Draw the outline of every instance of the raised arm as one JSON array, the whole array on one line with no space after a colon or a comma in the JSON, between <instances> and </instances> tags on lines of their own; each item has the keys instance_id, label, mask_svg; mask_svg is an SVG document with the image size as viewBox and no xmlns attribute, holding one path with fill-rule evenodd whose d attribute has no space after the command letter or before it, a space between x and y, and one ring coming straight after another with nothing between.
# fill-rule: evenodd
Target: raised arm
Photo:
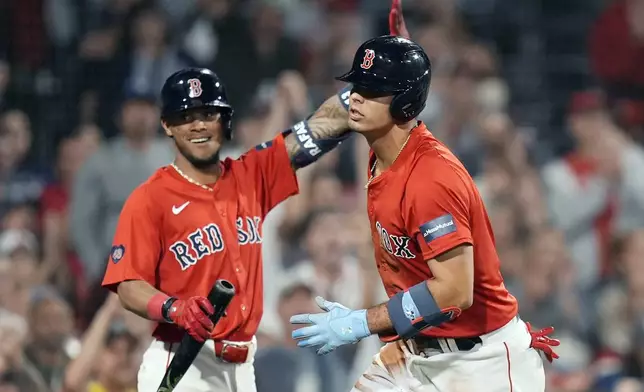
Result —
<instances>
[{"instance_id":1,"label":"raised arm","mask_svg":"<svg viewBox=\"0 0 644 392\"><path fill-rule=\"evenodd\" d=\"M348 99L351 87L347 87L338 94L326 100L308 120L298 122L290 129L284 132L285 136L285 144L292 166L296 170L314 162L323 155L336 147L350 135L348 125Z\"/></svg>"}]
</instances>

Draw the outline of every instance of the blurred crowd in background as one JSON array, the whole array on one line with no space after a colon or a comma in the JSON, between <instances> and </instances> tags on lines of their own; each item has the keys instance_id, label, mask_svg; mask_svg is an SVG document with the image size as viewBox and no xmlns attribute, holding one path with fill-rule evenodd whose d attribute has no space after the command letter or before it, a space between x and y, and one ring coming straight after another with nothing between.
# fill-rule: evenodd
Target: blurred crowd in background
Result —
<instances>
[{"instance_id":1,"label":"blurred crowd in background","mask_svg":"<svg viewBox=\"0 0 644 392\"><path fill-rule=\"evenodd\" d=\"M158 93L165 78L179 68L192 65L213 68L226 83L234 110L235 139L221 154L233 158L308 115L321 101L342 87L333 78L347 70L356 49L364 39L387 33L387 0L0 0L0 392L132 392L141 355L149 343L150 323L128 313L99 286L120 209L130 192L157 168L172 161L172 143L159 132ZM423 46L434 63L431 93L421 120L457 153L479 185L493 223L506 284L520 302L521 317L539 327L555 325L561 359L546 367L549 392L644 391L644 18L644 0L404 0L405 17L413 39ZM263 230L266 311L258 336L260 347L255 360L258 392L338 392L347 391L381 345L375 337L323 357L293 345L288 318L295 313L315 311L315 294L359 309L386 299L375 268L365 207L367 145L360 137L353 137L319 163L299 173L302 194L283 203L267 217Z\"/></svg>"}]
</instances>

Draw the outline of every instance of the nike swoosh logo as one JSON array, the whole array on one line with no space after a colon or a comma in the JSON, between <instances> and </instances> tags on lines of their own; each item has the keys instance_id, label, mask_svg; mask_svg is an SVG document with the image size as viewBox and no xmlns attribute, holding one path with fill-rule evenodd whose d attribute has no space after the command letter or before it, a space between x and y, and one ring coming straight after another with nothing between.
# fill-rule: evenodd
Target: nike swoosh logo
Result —
<instances>
[{"instance_id":1,"label":"nike swoosh logo","mask_svg":"<svg viewBox=\"0 0 644 392\"><path fill-rule=\"evenodd\" d=\"M189 201L178 207L177 206L173 206L172 209L173 214L176 215L180 214L190 203L190 201Z\"/></svg>"}]
</instances>

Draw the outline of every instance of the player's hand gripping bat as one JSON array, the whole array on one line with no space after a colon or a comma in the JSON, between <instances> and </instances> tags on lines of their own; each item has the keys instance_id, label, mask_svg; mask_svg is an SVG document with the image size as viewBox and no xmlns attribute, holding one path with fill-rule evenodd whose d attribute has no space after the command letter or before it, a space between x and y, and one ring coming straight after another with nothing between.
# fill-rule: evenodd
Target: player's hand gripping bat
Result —
<instances>
[{"instance_id":1,"label":"player's hand gripping bat","mask_svg":"<svg viewBox=\"0 0 644 392\"><path fill-rule=\"evenodd\" d=\"M194 361L202 347L204 343L200 343L195 340L189 335L185 334L170 364L167 369L159 386L156 392L172 392ZM235 287L229 282L220 278L215 284L211 290L207 298L216 310L210 318L215 326L224 314L227 307L235 294Z\"/></svg>"}]
</instances>

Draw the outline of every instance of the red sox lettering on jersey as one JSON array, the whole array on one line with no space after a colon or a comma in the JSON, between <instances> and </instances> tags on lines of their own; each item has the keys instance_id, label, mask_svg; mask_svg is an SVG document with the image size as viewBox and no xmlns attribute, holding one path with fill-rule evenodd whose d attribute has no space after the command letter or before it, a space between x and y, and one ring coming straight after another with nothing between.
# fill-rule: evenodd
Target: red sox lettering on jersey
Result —
<instances>
[{"instance_id":1,"label":"red sox lettering on jersey","mask_svg":"<svg viewBox=\"0 0 644 392\"><path fill-rule=\"evenodd\" d=\"M406 259L413 259L417 256L410 250L409 246L411 238L407 236L390 234L387 229L383 227L381 223L377 220L376 224L376 228L380 236L381 244L386 251L394 257Z\"/></svg>"},{"instance_id":2,"label":"red sox lettering on jersey","mask_svg":"<svg viewBox=\"0 0 644 392\"><path fill-rule=\"evenodd\" d=\"M368 191L368 211L373 222L374 246L381 245L377 251L378 269L388 294L393 297L400 289L405 290L433 277L432 272L427 262L462 244L474 244L474 291L474 303L455 320L428 329L421 333L436 337L460 337L479 336L499 328L508 323L517 313L517 300L505 289L499 269L500 263L496 250L490 224L481 198L472 179L458 159L420 123L411 132L406 146L389 170L382 173L370 183ZM404 258L412 253L415 258Z\"/></svg>"},{"instance_id":3,"label":"red sox lettering on jersey","mask_svg":"<svg viewBox=\"0 0 644 392\"><path fill-rule=\"evenodd\" d=\"M195 264L205 257L223 251L225 246L221 230L217 224L211 223L195 230L184 240L177 241L168 248L174 255L183 272ZM260 233L262 220L259 216L250 217L238 217L236 221L237 231L237 240L240 245L257 244L261 244L262 238Z\"/></svg>"},{"instance_id":4,"label":"red sox lettering on jersey","mask_svg":"<svg viewBox=\"0 0 644 392\"><path fill-rule=\"evenodd\" d=\"M182 298L208 295L216 279L225 279L235 285L237 292L228 309L228 315L219 322L212 334L213 339L247 342L255 335L263 312L262 267L261 248L263 219L275 206L298 191L296 178L284 144L284 137L281 133L271 141L248 151L241 160L226 159L221 164L222 175L211 189L204 189L189 182L170 166L163 167L131 194L122 211L116 231L113 250L103 283L114 291L118 283L128 280L144 280L166 294ZM170 323L158 323L153 334L159 340L165 342L180 342L185 332Z\"/></svg>"}]
</instances>

